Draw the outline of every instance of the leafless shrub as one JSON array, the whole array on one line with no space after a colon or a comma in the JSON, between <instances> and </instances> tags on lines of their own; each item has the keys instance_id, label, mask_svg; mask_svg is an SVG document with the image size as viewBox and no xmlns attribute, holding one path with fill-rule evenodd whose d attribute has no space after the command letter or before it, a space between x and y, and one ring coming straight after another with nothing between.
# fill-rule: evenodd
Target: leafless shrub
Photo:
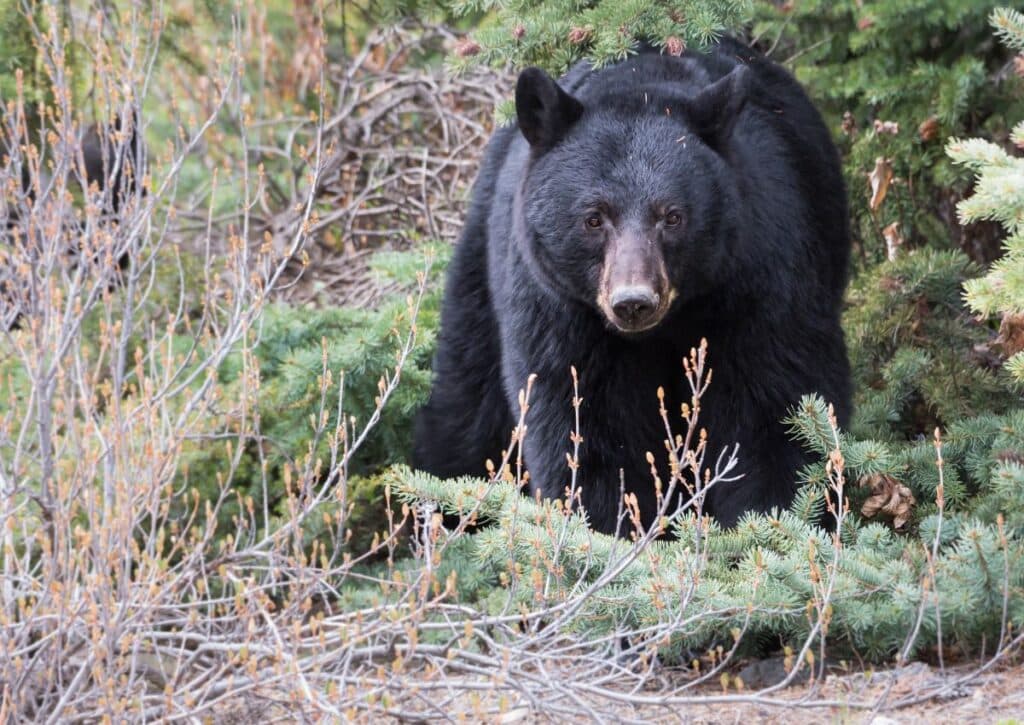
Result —
<instances>
[{"instance_id":1,"label":"leafless shrub","mask_svg":"<svg viewBox=\"0 0 1024 725\"><path fill-rule=\"evenodd\" d=\"M321 408L312 421L316 439L328 441L328 462L297 454L298 465L284 469L286 520L273 522L244 499L232 534L214 536L219 511L237 495L231 486L243 449L259 440L259 366L252 354L266 300L297 295L297 277L331 226L359 246L397 209L410 210L426 235L450 237L454 217L431 211L439 195L454 215L474 151L486 134L484 112L440 74L415 77L401 70L399 58L415 41L407 30L374 36L353 63L336 68L335 111L329 115L327 66L311 82L319 89L321 112L313 118L263 120L253 117L245 83L253 24L238 16L217 65L171 111L180 123L175 135L145 146L147 93L174 94L154 75L166 19L159 7L133 5L118 19L101 3L64 16L55 2L25 16L33 27L52 103L35 110L24 95L2 99L2 286L4 403L0 423L0 526L3 531L0 698L2 719L59 720L190 718L235 706L242 699L295 712L339 715L352 706L380 712L380 699L348 688L437 597L427 595L409 613L394 605L338 614L334 625L321 627L325 611L360 561L304 540L304 525L330 508L333 541L346 540L346 467L395 389L415 339L414 324L381 382L377 411L358 426L345 420L328 430L328 409L344 403L336 371L323 370ZM183 451L197 443L226 447L230 466L218 475L219 496L207 501L182 484ZM206 184L179 195L183 171L226 127L237 132ZM76 67L67 60L68 21L82 40L93 81L91 119L73 104ZM281 195L258 160L276 154L303 169ZM216 372L230 354L243 359L242 388L235 399L226 400ZM406 522L394 519L391 533L362 557L392 553ZM104 176L90 172L92 138L98 142ZM420 135L402 142L416 103ZM426 277L410 297L409 317L414 320ZM224 187L235 190L233 208L223 211ZM379 586L418 592L396 578ZM444 139L442 155L432 155L434 139ZM284 147L261 145L284 135ZM478 98L497 92L480 84Z\"/></svg>"},{"instance_id":2,"label":"leafless shrub","mask_svg":"<svg viewBox=\"0 0 1024 725\"><path fill-rule=\"evenodd\" d=\"M453 41L453 35L442 26L425 27L409 22L397 27L373 31L361 49L347 63L327 65L326 75L335 94L330 115L324 118L323 133L329 145L316 191L321 212L309 227L317 242L309 246L304 277L284 294L289 301L301 303L312 299L361 307L375 302L383 292L366 271L367 254L383 248L404 248L416 240L435 239L453 242L460 229L469 186L475 175L480 153L492 131L495 106L512 90L508 75L482 69L454 78L440 66L428 71L409 62L429 50L437 53ZM261 221L277 241L296 224L296 212L291 210L262 217ZM292 158L294 135L290 134L286 145L271 152ZM278 190L284 199L294 198L297 188Z\"/></svg>"}]
</instances>

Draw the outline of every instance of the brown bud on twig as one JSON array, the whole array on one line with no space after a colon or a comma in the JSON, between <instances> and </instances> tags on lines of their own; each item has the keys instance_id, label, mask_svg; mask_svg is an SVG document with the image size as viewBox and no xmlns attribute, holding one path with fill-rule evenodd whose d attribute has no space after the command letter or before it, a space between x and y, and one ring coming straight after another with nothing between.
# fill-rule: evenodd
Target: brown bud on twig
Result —
<instances>
[{"instance_id":1,"label":"brown bud on twig","mask_svg":"<svg viewBox=\"0 0 1024 725\"><path fill-rule=\"evenodd\" d=\"M841 126L842 131L845 135L853 137L857 131L857 127L856 120L851 111L847 110L843 114Z\"/></svg>"},{"instance_id":2,"label":"brown bud on twig","mask_svg":"<svg viewBox=\"0 0 1024 725\"><path fill-rule=\"evenodd\" d=\"M467 58L477 55L481 51L481 47L479 43L469 38L465 38L457 43L455 49L455 53L461 58Z\"/></svg>"},{"instance_id":3,"label":"brown bud on twig","mask_svg":"<svg viewBox=\"0 0 1024 725\"><path fill-rule=\"evenodd\" d=\"M686 46L683 40L676 36L671 36L665 39L665 49L668 54L672 56L680 56L684 51Z\"/></svg>"},{"instance_id":4,"label":"brown bud on twig","mask_svg":"<svg viewBox=\"0 0 1024 725\"><path fill-rule=\"evenodd\" d=\"M876 133L894 135L898 134L899 130L899 126L898 122L890 121L883 121L875 118L874 125L874 129Z\"/></svg>"},{"instance_id":5,"label":"brown bud on twig","mask_svg":"<svg viewBox=\"0 0 1024 725\"><path fill-rule=\"evenodd\" d=\"M998 336L995 341L1003 355L1007 358L1011 357L1024 350L1024 314L1008 312L1003 315L1000 325Z\"/></svg>"},{"instance_id":6,"label":"brown bud on twig","mask_svg":"<svg viewBox=\"0 0 1024 725\"><path fill-rule=\"evenodd\" d=\"M883 229L882 233L886 243L887 258L890 262L896 259L903 244L904 240L900 231L900 224L898 221L890 224Z\"/></svg>"},{"instance_id":7,"label":"brown bud on twig","mask_svg":"<svg viewBox=\"0 0 1024 725\"><path fill-rule=\"evenodd\" d=\"M568 37L569 42L574 45L578 45L583 43L588 40L591 34L591 30L589 28L576 26L576 27L571 28Z\"/></svg>"},{"instance_id":8,"label":"brown bud on twig","mask_svg":"<svg viewBox=\"0 0 1024 725\"><path fill-rule=\"evenodd\" d=\"M920 124L918 128L918 135L922 141L927 142L935 139L939 134L939 122L937 116L931 116Z\"/></svg>"},{"instance_id":9,"label":"brown bud on twig","mask_svg":"<svg viewBox=\"0 0 1024 725\"><path fill-rule=\"evenodd\" d=\"M523 38L526 32L525 27L521 24L516 25L512 32L513 37L517 40Z\"/></svg>"}]
</instances>

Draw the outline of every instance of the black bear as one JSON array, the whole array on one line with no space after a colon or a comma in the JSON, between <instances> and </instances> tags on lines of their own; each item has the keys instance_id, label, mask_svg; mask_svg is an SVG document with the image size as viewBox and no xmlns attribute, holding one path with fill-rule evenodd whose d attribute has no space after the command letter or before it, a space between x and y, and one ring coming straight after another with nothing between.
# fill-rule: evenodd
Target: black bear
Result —
<instances>
[{"instance_id":1,"label":"black bear","mask_svg":"<svg viewBox=\"0 0 1024 725\"><path fill-rule=\"evenodd\" d=\"M441 477L483 473L485 460L498 461L509 440L517 398L529 375L536 374L524 453L533 491L552 498L564 495L571 476L566 461L573 424L571 365L580 372L583 440L577 481L591 527L602 532L627 534L620 512L621 485L636 496L645 527L655 517L657 498L646 451L654 453L666 481L665 427L657 412L656 388L663 387L670 413L690 398L681 359L705 337L714 379L702 403L701 427L707 428L710 454L738 442L740 480L711 488L703 508L728 527L747 510L764 511L792 503L799 467L808 459L779 422L802 395L817 392L834 405L841 425L850 409L849 367L839 318L849 258L848 214L838 155L822 119L795 80L784 69L737 41L725 39L708 52L672 57L648 48L609 68L578 64L559 83L535 67L521 72L516 89L517 126L498 130L486 152L462 236L448 272L431 397L417 419L413 465Z\"/></svg>"},{"instance_id":2,"label":"black bear","mask_svg":"<svg viewBox=\"0 0 1024 725\"><path fill-rule=\"evenodd\" d=\"M89 201L99 209L103 220L110 222L119 220L123 207L133 198L137 206L146 193L142 183L146 161L147 150L139 126L139 114L136 109L127 125L118 116L111 125L91 123L82 134L77 149L72 145L54 151L56 158L45 159L36 167L32 167L23 159L20 165L21 194L1 206L5 222L0 225L0 245L12 244L16 238L12 232L17 229L22 240L33 236L24 226L32 216L25 213L36 201L40 192L45 196L58 188L47 169L57 163L65 169L66 184L82 186L84 196L89 191ZM22 317L35 306L26 295L31 295L31 289L14 277L13 270L0 267L0 331L20 328ZM126 251L118 257L117 277L130 267L130 254ZM130 136L122 130L125 125L130 126ZM38 171L38 179L33 174L33 168ZM73 256L78 249L68 249ZM90 189L95 183L96 194Z\"/></svg>"}]
</instances>

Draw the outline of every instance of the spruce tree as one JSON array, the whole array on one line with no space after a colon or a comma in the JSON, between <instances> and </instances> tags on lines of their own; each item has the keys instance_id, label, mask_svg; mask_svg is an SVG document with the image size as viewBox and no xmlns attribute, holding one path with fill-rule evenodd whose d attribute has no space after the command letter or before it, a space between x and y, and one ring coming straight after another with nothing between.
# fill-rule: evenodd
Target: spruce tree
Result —
<instances>
[{"instance_id":1,"label":"spruce tree","mask_svg":"<svg viewBox=\"0 0 1024 725\"><path fill-rule=\"evenodd\" d=\"M479 10L490 13L485 23L457 48L453 64L457 70L473 63L502 64L511 62L514 66L538 65L557 73L563 72L576 61L586 57L598 65L621 59L634 50L638 42L646 41L676 56L689 46L703 48L726 31L734 29L748 19L752 6L751 0L585 0L517 0L511 3L492 0L450 0L450 6L457 15Z\"/></svg>"},{"instance_id":2,"label":"spruce tree","mask_svg":"<svg viewBox=\"0 0 1024 725\"><path fill-rule=\"evenodd\" d=\"M976 177L973 194L958 204L957 209L964 224L980 220L996 220L1007 234L1004 244L1004 256L996 262L984 277L968 282L966 286L966 299L972 310L986 317L997 315L1001 317L1001 344L1008 355L1007 368L1018 382L1024 382L1024 263L1024 159L1012 155L998 144L981 139L962 140L954 138L947 144L947 153L953 161L973 171ZM991 21L999 37L1007 46L1021 54L1016 57L1016 66L1024 74L1024 14L1008 9L999 9L993 12ZM1010 141L1018 148L1024 148L1024 120L1018 120L1010 135Z\"/></svg>"}]
</instances>

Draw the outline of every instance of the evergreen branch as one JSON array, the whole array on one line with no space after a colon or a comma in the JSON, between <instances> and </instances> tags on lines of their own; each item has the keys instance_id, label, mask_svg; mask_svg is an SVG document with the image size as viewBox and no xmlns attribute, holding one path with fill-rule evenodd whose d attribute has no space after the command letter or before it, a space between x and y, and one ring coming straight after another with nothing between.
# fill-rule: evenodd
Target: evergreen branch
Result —
<instances>
[{"instance_id":1,"label":"evergreen branch","mask_svg":"<svg viewBox=\"0 0 1024 725\"><path fill-rule=\"evenodd\" d=\"M1019 51L1024 51L1024 14L1009 8L996 8L990 16L990 22L995 29L996 35L1010 48Z\"/></svg>"}]
</instances>

